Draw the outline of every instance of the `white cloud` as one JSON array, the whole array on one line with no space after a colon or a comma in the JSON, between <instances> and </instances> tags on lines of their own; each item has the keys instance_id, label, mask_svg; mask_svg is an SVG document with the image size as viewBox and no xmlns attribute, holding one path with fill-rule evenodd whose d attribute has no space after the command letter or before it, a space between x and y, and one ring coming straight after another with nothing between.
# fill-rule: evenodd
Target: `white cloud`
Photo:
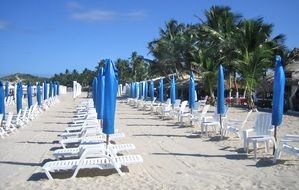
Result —
<instances>
[{"instance_id":1,"label":"white cloud","mask_svg":"<svg viewBox=\"0 0 299 190\"><path fill-rule=\"evenodd\" d=\"M76 20L93 21L99 21L112 20L116 19L117 15L115 12L102 10L91 10L89 11L73 13L71 14L71 18Z\"/></svg>"},{"instance_id":2,"label":"white cloud","mask_svg":"<svg viewBox=\"0 0 299 190\"><path fill-rule=\"evenodd\" d=\"M82 7L78 2L72 1L70 1L66 3L66 7L69 9L73 9L82 8Z\"/></svg>"},{"instance_id":3,"label":"white cloud","mask_svg":"<svg viewBox=\"0 0 299 190\"><path fill-rule=\"evenodd\" d=\"M85 21L109 21L114 20L133 19L138 19L138 20L142 19L146 16L144 12L140 11L123 13L119 13L114 11L102 10L97 9L95 10L90 10L82 12L74 12L70 14L70 16L72 19Z\"/></svg>"},{"instance_id":4,"label":"white cloud","mask_svg":"<svg viewBox=\"0 0 299 190\"><path fill-rule=\"evenodd\" d=\"M6 29L10 24L7 22L3 20L0 20L0 31L2 29Z\"/></svg>"}]
</instances>

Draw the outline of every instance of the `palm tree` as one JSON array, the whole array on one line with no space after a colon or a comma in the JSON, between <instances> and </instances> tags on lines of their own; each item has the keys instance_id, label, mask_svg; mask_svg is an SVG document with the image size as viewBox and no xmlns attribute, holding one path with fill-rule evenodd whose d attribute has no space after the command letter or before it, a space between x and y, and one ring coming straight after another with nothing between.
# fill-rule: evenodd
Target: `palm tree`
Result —
<instances>
[{"instance_id":1,"label":"palm tree","mask_svg":"<svg viewBox=\"0 0 299 190\"><path fill-rule=\"evenodd\" d=\"M236 90L238 91L236 83L236 62L234 62L237 52L236 53L237 48L236 48L238 41L237 36L238 30L242 16L239 14L233 13L229 7L213 6L209 11L205 11L205 15L207 20L202 26L204 30L208 35L208 40L210 40L211 45L219 51L219 55L218 60L213 60L219 63L223 63L226 69L226 74L228 74L229 81L230 95L231 97L232 87L231 82L232 74L235 79L234 81Z\"/></svg>"},{"instance_id":2,"label":"palm tree","mask_svg":"<svg viewBox=\"0 0 299 190\"><path fill-rule=\"evenodd\" d=\"M260 79L264 76L264 74L269 67L273 66L274 62L274 58L275 52L283 47L281 44L283 43L284 37L283 35L278 35L272 39L270 38L272 31L273 25L264 23L262 17L257 19L245 20L241 23L239 36L238 37L239 41L238 52L238 59L234 60L238 63L238 69L242 77L245 81L246 87L248 90L246 94L248 102L249 109L254 108L254 103L252 98L253 92L258 81Z\"/></svg>"},{"instance_id":3,"label":"palm tree","mask_svg":"<svg viewBox=\"0 0 299 190\"><path fill-rule=\"evenodd\" d=\"M185 41L185 25L177 22L176 20L172 19L165 24L165 29L160 28L160 38L153 41L149 43L148 47L150 51L150 53L154 56L156 65L159 69L165 75L172 73L176 73L180 75L186 63L184 51Z\"/></svg>"}]
</instances>

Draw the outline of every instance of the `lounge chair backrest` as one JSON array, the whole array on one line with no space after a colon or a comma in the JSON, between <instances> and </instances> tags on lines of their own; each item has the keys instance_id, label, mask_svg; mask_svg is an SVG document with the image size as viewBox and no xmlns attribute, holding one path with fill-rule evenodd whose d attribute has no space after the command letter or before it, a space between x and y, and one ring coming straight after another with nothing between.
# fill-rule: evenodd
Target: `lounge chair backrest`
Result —
<instances>
[{"instance_id":1,"label":"lounge chair backrest","mask_svg":"<svg viewBox=\"0 0 299 190\"><path fill-rule=\"evenodd\" d=\"M176 99L175 101L174 108L179 108L180 106L181 100L180 99Z\"/></svg>"},{"instance_id":2,"label":"lounge chair backrest","mask_svg":"<svg viewBox=\"0 0 299 190\"><path fill-rule=\"evenodd\" d=\"M182 101L180 108L180 113L183 113L187 105L188 101Z\"/></svg>"},{"instance_id":3,"label":"lounge chair backrest","mask_svg":"<svg viewBox=\"0 0 299 190\"><path fill-rule=\"evenodd\" d=\"M210 107L210 105L208 104L204 106L202 110L201 115L203 115L207 114L208 111Z\"/></svg>"},{"instance_id":4,"label":"lounge chair backrest","mask_svg":"<svg viewBox=\"0 0 299 190\"><path fill-rule=\"evenodd\" d=\"M172 101L170 100L172 99L168 98L165 103L166 104L168 104Z\"/></svg>"},{"instance_id":5,"label":"lounge chair backrest","mask_svg":"<svg viewBox=\"0 0 299 190\"><path fill-rule=\"evenodd\" d=\"M202 105L198 102L196 102L195 101L193 110L199 110L200 109L200 105Z\"/></svg>"},{"instance_id":6,"label":"lounge chair backrest","mask_svg":"<svg viewBox=\"0 0 299 190\"><path fill-rule=\"evenodd\" d=\"M273 127L271 123L271 118L272 118L271 114L265 113L267 114L261 114L257 115L256 121L255 124L255 129L256 135L270 135L271 131L271 130Z\"/></svg>"},{"instance_id":7,"label":"lounge chair backrest","mask_svg":"<svg viewBox=\"0 0 299 190\"><path fill-rule=\"evenodd\" d=\"M247 121L253 110L250 110L247 114L243 122L242 123L242 128L243 126Z\"/></svg>"}]
</instances>

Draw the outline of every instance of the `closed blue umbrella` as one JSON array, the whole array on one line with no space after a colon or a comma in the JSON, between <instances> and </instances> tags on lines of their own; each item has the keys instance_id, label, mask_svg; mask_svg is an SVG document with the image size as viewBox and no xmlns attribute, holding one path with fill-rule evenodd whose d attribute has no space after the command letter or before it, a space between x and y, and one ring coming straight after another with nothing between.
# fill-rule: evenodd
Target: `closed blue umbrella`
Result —
<instances>
[{"instance_id":1,"label":"closed blue umbrella","mask_svg":"<svg viewBox=\"0 0 299 190\"><path fill-rule=\"evenodd\" d=\"M159 100L162 104L164 101L164 84L162 76L160 79L159 95Z\"/></svg>"},{"instance_id":2,"label":"closed blue umbrella","mask_svg":"<svg viewBox=\"0 0 299 190\"><path fill-rule=\"evenodd\" d=\"M174 74L171 81L170 96L171 100L171 104L174 105L175 104L176 96L176 89L175 80L175 76Z\"/></svg>"},{"instance_id":3,"label":"closed blue umbrella","mask_svg":"<svg viewBox=\"0 0 299 190\"><path fill-rule=\"evenodd\" d=\"M5 119L5 101L4 86L3 84L0 80L0 114L3 114L3 119Z\"/></svg>"},{"instance_id":4,"label":"closed blue umbrella","mask_svg":"<svg viewBox=\"0 0 299 190\"><path fill-rule=\"evenodd\" d=\"M131 81L130 86L130 98L133 98L133 85Z\"/></svg>"},{"instance_id":5,"label":"closed blue umbrella","mask_svg":"<svg viewBox=\"0 0 299 190\"><path fill-rule=\"evenodd\" d=\"M221 129L220 133L222 130L222 119L221 117L223 113L224 115L224 77L223 68L221 64L218 69L218 75L217 92L217 112L220 116L220 131Z\"/></svg>"},{"instance_id":6,"label":"closed blue umbrella","mask_svg":"<svg viewBox=\"0 0 299 190\"><path fill-rule=\"evenodd\" d=\"M280 56L276 56L276 62L274 78L273 91L273 95L272 118L272 125L276 126L275 127L274 133L275 141L276 139L277 126L281 125L282 121L283 114L284 100L285 77L285 73L284 73L282 60Z\"/></svg>"},{"instance_id":7,"label":"closed blue umbrella","mask_svg":"<svg viewBox=\"0 0 299 190\"><path fill-rule=\"evenodd\" d=\"M48 99L47 98L47 93L48 95L47 88L47 84L45 80L43 86L44 100Z\"/></svg>"},{"instance_id":8,"label":"closed blue umbrella","mask_svg":"<svg viewBox=\"0 0 299 190\"><path fill-rule=\"evenodd\" d=\"M132 82L132 97L135 98L135 83Z\"/></svg>"},{"instance_id":9,"label":"closed blue umbrella","mask_svg":"<svg viewBox=\"0 0 299 190\"><path fill-rule=\"evenodd\" d=\"M103 133L107 134L107 145L109 141L109 134L114 134L114 123L115 117L116 97L117 93L118 83L116 76L117 72L116 68L114 64L110 59L106 60L105 74L105 78L104 103L104 107L103 128Z\"/></svg>"},{"instance_id":10,"label":"closed blue umbrella","mask_svg":"<svg viewBox=\"0 0 299 190\"><path fill-rule=\"evenodd\" d=\"M9 85L8 81L6 81L5 88L5 97L8 97L9 95Z\"/></svg>"},{"instance_id":11,"label":"closed blue umbrella","mask_svg":"<svg viewBox=\"0 0 299 190\"><path fill-rule=\"evenodd\" d=\"M17 97L16 97L17 99L16 103L17 109L17 113L19 113L19 112L22 108L22 99L23 95L22 82L20 82L22 81L18 82L17 87Z\"/></svg>"},{"instance_id":12,"label":"closed blue umbrella","mask_svg":"<svg viewBox=\"0 0 299 190\"><path fill-rule=\"evenodd\" d=\"M60 95L60 84L57 80L57 95Z\"/></svg>"},{"instance_id":13,"label":"closed blue umbrella","mask_svg":"<svg viewBox=\"0 0 299 190\"><path fill-rule=\"evenodd\" d=\"M189 86L189 107L191 110L191 114L192 112L193 107L194 109L195 101L195 85L193 72L190 73Z\"/></svg>"},{"instance_id":14,"label":"closed blue umbrella","mask_svg":"<svg viewBox=\"0 0 299 190\"><path fill-rule=\"evenodd\" d=\"M140 88L139 93L139 99L141 99L143 95L143 83L141 80L139 83L139 90Z\"/></svg>"},{"instance_id":15,"label":"closed blue umbrella","mask_svg":"<svg viewBox=\"0 0 299 190\"><path fill-rule=\"evenodd\" d=\"M56 86L57 88L56 83L54 80L53 85L53 94L54 98L56 95Z\"/></svg>"},{"instance_id":16,"label":"closed blue umbrella","mask_svg":"<svg viewBox=\"0 0 299 190\"><path fill-rule=\"evenodd\" d=\"M104 110L104 97L105 93L104 95L105 89L105 80L104 71L102 67L99 71L98 79L97 98L98 96L97 101L98 99L97 104L98 106L97 119L103 120ZM102 120L101 123L102 125Z\"/></svg>"},{"instance_id":17,"label":"closed blue umbrella","mask_svg":"<svg viewBox=\"0 0 299 190\"><path fill-rule=\"evenodd\" d=\"M27 95L28 103L28 107L29 109L32 105L32 87L30 82L28 82L27 87Z\"/></svg>"},{"instance_id":18,"label":"closed blue umbrella","mask_svg":"<svg viewBox=\"0 0 299 190\"><path fill-rule=\"evenodd\" d=\"M96 104L97 92L97 79L95 76L92 83L92 96L93 98L94 108L96 108Z\"/></svg>"},{"instance_id":19,"label":"closed blue umbrella","mask_svg":"<svg viewBox=\"0 0 299 190\"><path fill-rule=\"evenodd\" d=\"M49 97L52 97L53 91L53 86L52 81L50 81L49 86Z\"/></svg>"},{"instance_id":20,"label":"closed blue umbrella","mask_svg":"<svg viewBox=\"0 0 299 190\"><path fill-rule=\"evenodd\" d=\"M144 86L145 90L144 88L144 94L145 100L148 96L148 81L145 81L145 86L144 84L145 88Z\"/></svg>"},{"instance_id":21,"label":"closed blue umbrella","mask_svg":"<svg viewBox=\"0 0 299 190\"><path fill-rule=\"evenodd\" d=\"M40 82L38 82L37 85L37 93L36 94L38 106L41 106L41 91Z\"/></svg>"},{"instance_id":22,"label":"closed blue umbrella","mask_svg":"<svg viewBox=\"0 0 299 190\"><path fill-rule=\"evenodd\" d=\"M154 99L154 83L152 79L150 82L150 96L152 102Z\"/></svg>"}]
</instances>

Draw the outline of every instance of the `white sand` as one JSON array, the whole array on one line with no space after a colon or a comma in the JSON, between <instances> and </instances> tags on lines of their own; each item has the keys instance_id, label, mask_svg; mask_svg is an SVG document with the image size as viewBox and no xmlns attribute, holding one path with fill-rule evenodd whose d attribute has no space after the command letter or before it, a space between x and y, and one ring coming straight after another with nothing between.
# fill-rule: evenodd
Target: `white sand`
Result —
<instances>
[{"instance_id":1,"label":"white sand","mask_svg":"<svg viewBox=\"0 0 299 190\"><path fill-rule=\"evenodd\" d=\"M136 150L123 154L141 154L144 160L143 164L129 166L128 168L122 168L127 174L121 178L114 170L102 171L97 169L80 171L77 179L59 179L70 175L70 173L54 175L56 179L52 181L48 180L41 169L42 164L54 158L51 151L58 147L57 141L59 140L58 134L62 133L73 114L74 108L80 99L74 102L69 94L60 96L61 103L55 105L42 114L40 118L30 123L28 127L21 129L18 133L12 134L4 140L0 140L0 189L111 189L299 189L299 160L284 155L283 160L273 166L271 155L264 155L262 148L258 153L259 158L263 158L256 162L252 159L252 152L247 156L241 152L242 141L234 138L220 141L215 138L204 138L199 136L187 137L200 129L192 127L178 128L175 120L162 120L157 116L145 111L139 111L123 103L118 103L116 117L116 127L127 135L124 139L115 141L118 143L132 143L136 145ZM299 134L299 117L286 115L283 122L283 126L278 133L279 137L286 133ZM237 108L231 108L228 114L229 118L243 118L246 114L245 110ZM255 112L249 119L248 128L253 124ZM16 108L12 106L11 110Z\"/></svg>"}]
</instances>

